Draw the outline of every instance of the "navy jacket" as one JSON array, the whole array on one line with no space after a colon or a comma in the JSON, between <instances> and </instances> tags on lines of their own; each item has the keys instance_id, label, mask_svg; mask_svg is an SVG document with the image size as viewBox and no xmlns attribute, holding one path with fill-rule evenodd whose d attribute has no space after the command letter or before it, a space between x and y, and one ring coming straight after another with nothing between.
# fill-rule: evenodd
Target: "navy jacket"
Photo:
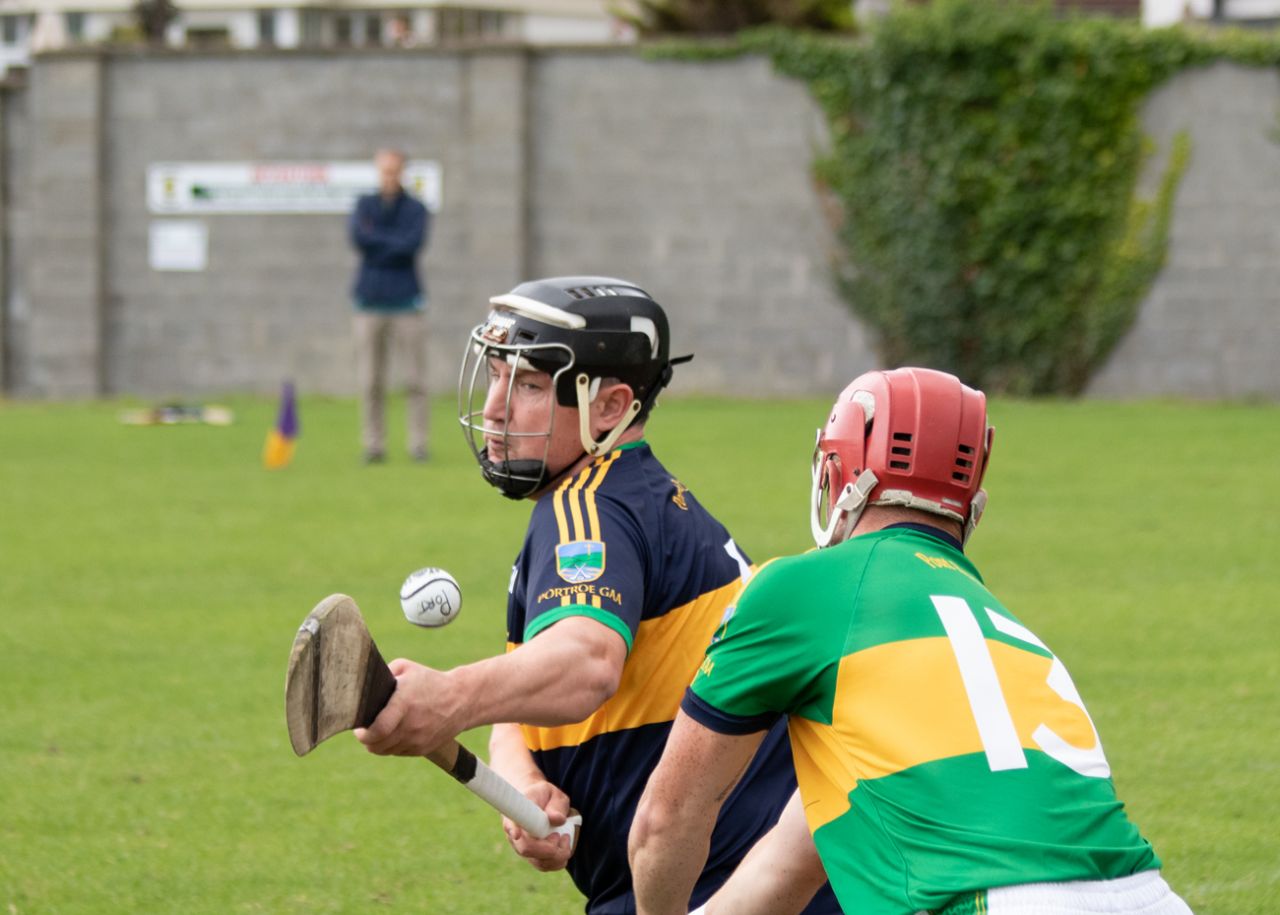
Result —
<instances>
[{"instance_id":1,"label":"navy jacket","mask_svg":"<svg viewBox=\"0 0 1280 915\"><path fill-rule=\"evenodd\" d=\"M425 244L429 235L430 217L422 202L403 192L388 206L378 194L360 196L349 220L349 230L352 242L362 256L352 292L358 306L376 308L408 308L425 298L425 286L419 280L415 258Z\"/></svg>"}]
</instances>

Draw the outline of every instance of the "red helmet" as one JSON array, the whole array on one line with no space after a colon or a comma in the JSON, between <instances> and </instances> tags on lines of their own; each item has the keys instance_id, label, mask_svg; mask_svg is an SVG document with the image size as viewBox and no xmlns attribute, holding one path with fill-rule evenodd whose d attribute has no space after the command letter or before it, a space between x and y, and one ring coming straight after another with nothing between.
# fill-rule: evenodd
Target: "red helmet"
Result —
<instances>
[{"instance_id":1,"label":"red helmet","mask_svg":"<svg viewBox=\"0 0 1280 915\"><path fill-rule=\"evenodd\" d=\"M964 524L965 541L979 520L987 497L980 487L990 451L993 431L987 423L985 394L966 386L950 374L921 367L864 373L846 387L833 406L826 426L819 431L813 461L811 527L819 548L847 539L866 505L898 505L935 513Z\"/></svg>"}]
</instances>

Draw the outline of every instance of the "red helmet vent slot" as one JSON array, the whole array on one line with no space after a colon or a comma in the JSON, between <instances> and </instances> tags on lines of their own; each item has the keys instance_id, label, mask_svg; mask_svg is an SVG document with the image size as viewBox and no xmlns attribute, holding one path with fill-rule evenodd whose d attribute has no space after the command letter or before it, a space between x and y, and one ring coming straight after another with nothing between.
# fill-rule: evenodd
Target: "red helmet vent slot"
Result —
<instances>
[{"instance_id":1,"label":"red helmet vent slot","mask_svg":"<svg viewBox=\"0 0 1280 915\"><path fill-rule=\"evenodd\" d=\"M971 478L971 472L975 462L973 457L976 453L976 449L970 445L956 444L959 453L955 460L955 465L962 469L952 472L952 479L962 484L967 484Z\"/></svg>"},{"instance_id":2,"label":"red helmet vent slot","mask_svg":"<svg viewBox=\"0 0 1280 915\"><path fill-rule=\"evenodd\" d=\"M889 468L909 472L911 468L910 461L906 459L911 457L912 449L909 445L913 439L912 433L906 432L896 432L891 435L894 442L901 442L909 444L892 445L890 449L891 454L903 458L905 460L889 460Z\"/></svg>"}]
</instances>

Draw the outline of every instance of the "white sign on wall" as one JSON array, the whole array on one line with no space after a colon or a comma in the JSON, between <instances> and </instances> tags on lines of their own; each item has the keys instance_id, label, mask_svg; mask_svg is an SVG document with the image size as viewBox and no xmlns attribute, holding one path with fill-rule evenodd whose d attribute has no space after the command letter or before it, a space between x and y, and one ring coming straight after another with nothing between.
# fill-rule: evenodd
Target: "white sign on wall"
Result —
<instances>
[{"instance_id":1,"label":"white sign on wall","mask_svg":"<svg viewBox=\"0 0 1280 915\"><path fill-rule=\"evenodd\" d=\"M154 271L202 271L206 269L208 257L208 227L203 221L184 219L155 220L149 225L148 248L148 261Z\"/></svg>"},{"instance_id":2,"label":"white sign on wall","mask_svg":"<svg viewBox=\"0 0 1280 915\"><path fill-rule=\"evenodd\" d=\"M358 196L375 192L379 182L373 161L348 162L162 162L147 166L147 205L152 214L345 214L351 211ZM421 199L430 211L437 212L441 204L442 174L438 161L408 160L402 180L408 192Z\"/></svg>"}]
</instances>

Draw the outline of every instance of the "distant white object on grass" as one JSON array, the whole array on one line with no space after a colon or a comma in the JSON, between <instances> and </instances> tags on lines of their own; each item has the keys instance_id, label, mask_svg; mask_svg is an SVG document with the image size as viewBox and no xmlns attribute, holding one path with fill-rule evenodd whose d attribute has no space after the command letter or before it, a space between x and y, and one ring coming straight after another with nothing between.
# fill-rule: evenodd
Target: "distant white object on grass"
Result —
<instances>
[{"instance_id":1,"label":"distant white object on grass","mask_svg":"<svg viewBox=\"0 0 1280 915\"><path fill-rule=\"evenodd\" d=\"M453 622L461 608L461 592L457 581L445 570L433 566L414 571L407 577L400 590L400 603L405 616L410 622L423 627L438 627Z\"/></svg>"},{"instance_id":2,"label":"distant white object on grass","mask_svg":"<svg viewBox=\"0 0 1280 915\"><path fill-rule=\"evenodd\" d=\"M219 426L231 425L234 419L233 411L228 407L220 405L208 405L185 403L169 403L145 408L133 408L122 411L119 415L119 421L124 424L133 425L171 425L200 423Z\"/></svg>"}]
</instances>

